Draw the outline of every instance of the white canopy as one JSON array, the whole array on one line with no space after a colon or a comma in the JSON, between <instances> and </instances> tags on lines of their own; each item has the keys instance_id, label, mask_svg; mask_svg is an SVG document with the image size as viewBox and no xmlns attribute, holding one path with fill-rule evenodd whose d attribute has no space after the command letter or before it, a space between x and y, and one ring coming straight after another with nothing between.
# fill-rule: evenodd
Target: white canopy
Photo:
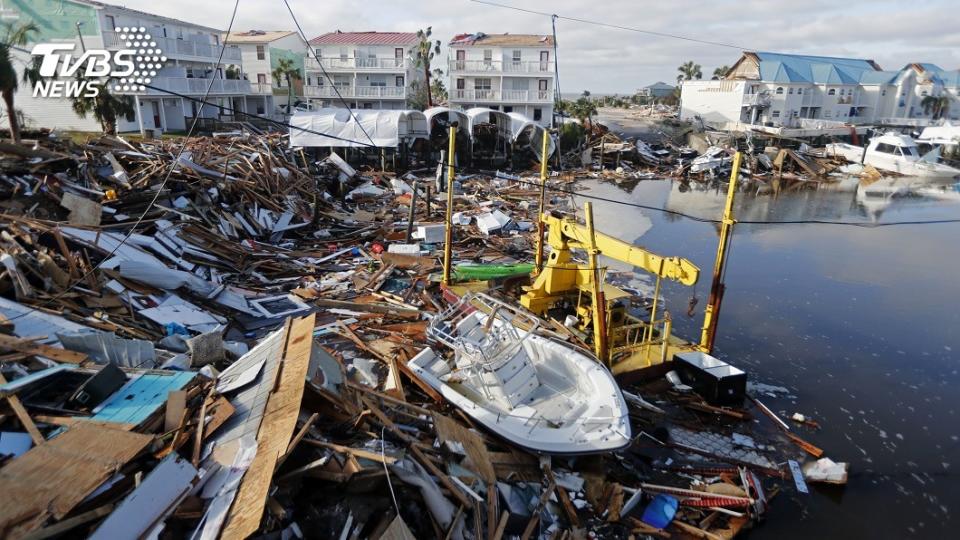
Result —
<instances>
[{"instance_id":1,"label":"white canopy","mask_svg":"<svg viewBox=\"0 0 960 540\"><path fill-rule=\"evenodd\" d=\"M423 111L427 121L428 129L431 135L434 127L433 123L433 119L438 116L443 117L445 116L448 123L458 122L458 129L471 136L470 121L469 117L462 111L451 109L447 107L433 107Z\"/></svg>"},{"instance_id":2,"label":"white canopy","mask_svg":"<svg viewBox=\"0 0 960 540\"><path fill-rule=\"evenodd\" d=\"M315 147L351 147L358 148L369 147L371 138L376 147L396 148L403 143L410 144L415 138L428 138L428 122L423 112L409 110L358 110L350 111L340 108L327 108L308 112L298 112L290 118L290 146Z\"/></svg>"},{"instance_id":3,"label":"white canopy","mask_svg":"<svg viewBox=\"0 0 960 540\"><path fill-rule=\"evenodd\" d=\"M508 113L511 121L512 142L516 141L524 131L530 130L529 139L531 148L539 159L542 147L542 142L545 130L538 124L524 115L514 112ZM548 136L548 156L551 156L555 150L556 146L553 136Z\"/></svg>"}]
</instances>

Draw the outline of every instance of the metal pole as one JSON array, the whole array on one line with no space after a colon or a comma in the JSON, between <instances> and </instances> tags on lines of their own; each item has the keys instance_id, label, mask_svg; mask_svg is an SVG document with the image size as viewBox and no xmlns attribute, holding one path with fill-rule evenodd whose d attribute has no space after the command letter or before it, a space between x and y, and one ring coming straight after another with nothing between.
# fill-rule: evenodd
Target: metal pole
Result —
<instances>
[{"instance_id":1,"label":"metal pole","mask_svg":"<svg viewBox=\"0 0 960 540\"><path fill-rule=\"evenodd\" d=\"M598 261L599 250L597 249L591 202L584 202L585 217L589 235L589 242L588 246L589 262L592 272L593 279L592 288L594 343L595 352L599 361L607 364L607 338L605 297L603 287L603 281Z\"/></svg>"},{"instance_id":2,"label":"metal pole","mask_svg":"<svg viewBox=\"0 0 960 540\"><path fill-rule=\"evenodd\" d=\"M705 310L705 314L700 343L698 347L703 352L710 353L713 349L720 306L724 290L724 285L721 281L729 244L729 240L735 220L733 218L733 206L741 159L741 153L737 152L734 157L729 187L723 215L719 241L713 272L710 295Z\"/></svg>"},{"instance_id":3,"label":"metal pole","mask_svg":"<svg viewBox=\"0 0 960 540\"><path fill-rule=\"evenodd\" d=\"M414 180L412 188L412 193L406 233L406 242L409 243L412 241L412 235L416 209L418 182Z\"/></svg>"},{"instance_id":4,"label":"metal pole","mask_svg":"<svg viewBox=\"0 0 960 540\"><path fill-rule=\"evenodd\" d=\"M425 198L426 208L425 219L428 220L431 218L431 186L429 182L425 185Z\"/></svg>"},{"instance_id":5,"label":"metal pole","mask_svg":"<svg viewBox=\"0 0 960 540\"><path fill-rule=\"evenodd\" d=\"M449 145L447 159L447 166L448 176L446 185L447 199L445 219L445 238L444 255L443 276L442 285L449 285L450 281L450 273L453 235L452 226L453 190L453 186L455 175L454 161L455 157L456 133L456 126L451 126L449 132Z\"/></svg>"},{"instance_id":6,"label":"metal pole","mask_svg":"<svg viewBox=\"0 0 960 540\"><path fill-rule=\"evenodd\" d=\"M544 242L545 224L543 215L545 211L545 186L547 179L547 162L548 158L547 154L549 135L546 129L544 132L542 146L541 161L540 180L539 205L537 225L538 236L537 241L537 248L535 261L536 269L538 275L543 269Z\"/></svg>"}]
</instances>

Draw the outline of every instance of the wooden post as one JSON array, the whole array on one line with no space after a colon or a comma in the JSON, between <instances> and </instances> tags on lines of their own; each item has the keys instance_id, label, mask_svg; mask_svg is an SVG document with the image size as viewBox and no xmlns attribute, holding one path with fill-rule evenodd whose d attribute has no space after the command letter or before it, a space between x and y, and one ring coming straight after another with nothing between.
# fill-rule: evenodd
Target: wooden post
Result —
<instances>
[{"instance_id":1,"label":"wooden post","mask_svg":"<svg viewBox=\"0 0 960 540\"><path fill-rule=\"evenodd\" d=\"M455 170L454 166L456 138L456 126L451 126L449 132L449 146L447 158L447 166L448 176L446 185L447 201L445 219L445 235L444 258L443 274L442 285L449 285L450 281L450 270L452 254L452 242L453 238L452 221L453 197L453 185L455 177Z\"/></svg>"},{"instance_id":2,"label":"wooden post","mask_svg":"<svg viewBox=\"0 0 960 540\"><path fill-rule=\"evenodd\" d=\"M412 188L412 193L410 205L410 209L408 215L408 219L406 235L406 242L410 243L412 239L413 226L415 219L415 215L417 198L418 182L414 180Z\"/></svg>"}]
</instances>

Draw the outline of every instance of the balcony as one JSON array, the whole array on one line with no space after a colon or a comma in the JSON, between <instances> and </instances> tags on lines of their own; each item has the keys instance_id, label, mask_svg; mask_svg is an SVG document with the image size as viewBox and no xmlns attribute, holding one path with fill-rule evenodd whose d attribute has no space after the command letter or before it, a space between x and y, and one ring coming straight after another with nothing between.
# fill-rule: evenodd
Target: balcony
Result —
<instances>
[{"instance_id":1,"label":"balcony","mask_svg":"<svg viewBox=\"0 0 960 540\"><path fill-rule=\"evenodd\" d=\"M526 103L549 103L553 101L553 90L502 90L475 90L456 89L451 92L450 97L450 101L483 102Z\"/></svg>"},{"instance_id":2,"label":"balcony","mask_svg":"<svg viewBox=\"0 0 960 540\"><path fill-rule=\"evenodd\" d=\"M212 82L209 93L211 95L241 95L253 93L250 82L245 80L235 80L192 78L170 77L154 77L149 85L160 89L148 88L143 92L120 91L121 94L136 94L152 96L170 96L165 90L186 95L204 95L207 91L208 86Z\"/></svg>"},{"instance_id":3,"label":"balcony","mask_svg":"<svg viewBox=\"0 0 960 540\"><path fill-rule=\"evenodd\" d=\"M182 58L205 61L216 61L220 56L220 46L181 39L175 39L159 36L151 36L151 41L155 42L163 55L169 58ZM118 33L111 31L103 31L104 46L110 50L127 49L126 40L121 40ZM240 48L234 45L228 45L223 53L222 63L239 63L241 59Z\"/></svg>"},{"instance_id":4,"label":"balcony","mask_svg":"<svg viewBox=\"0 0 960 540\"><path fill-rule=\"evenodd\" d=\"M390 99L406 99L406 87L388 86L341 86L336 87L340 95L344 98ZM304 86L304 96L315 98L338 98L333 86L326 85L322 86Z\"/></svg>"},{"instance_id":5,"label":"balcony","mask_svg":"<svg viewBox=\"0 0 960 540\"><path fill-rule=\"evenodd\" d=\"M325 70L336 71L368 71L401 72L406 71L410 65L409 60L402 58L365 58L343 57L321 58L319 63L316 58L311 56L306 59L304 68L308 71L321 71L320 66L321 64Z\"/></svg>"},{"instance_id":6,"label":"balcony","mask_svg":"<svg viewBox=\"0 0 960 540\"><path fill-rule=\"evenodd\" d=\"M771 103L771 96L766 93L757 93L753 94L745 94L743 100L743 106L754 106L762 108L769 107Z\"/></svg>"},{"instance_id":7,"label":"balcony","mask_svg":"<svg viewBox=\"0 0 960 540\"><path fill-rule=\"evenodd\" d=\"M497 60L454 60L448 61L448 67L450 72L491 74L491 73L508 75L513 74L529 74L552 75L553 63L550 61L509 61L505 62Z\"/></svg>"},{"instance_id":8,"label":"balcony","mask_svg":"<svg viewBox=\"0 0 960 540\"><path fill-rule=\"evenodd\" d=\"M250 93L254 94L269 95L273 93L272 83L268 83L250 82Z\"/></svg>"}]
</instances>

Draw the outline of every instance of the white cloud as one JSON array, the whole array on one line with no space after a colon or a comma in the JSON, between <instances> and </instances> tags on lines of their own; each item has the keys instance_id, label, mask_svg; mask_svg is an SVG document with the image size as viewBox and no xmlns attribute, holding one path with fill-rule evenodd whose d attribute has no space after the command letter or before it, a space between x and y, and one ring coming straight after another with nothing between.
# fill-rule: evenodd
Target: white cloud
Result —
<instances>
[{"instance_id":1,"label":"white cloud","mask_svg":"<svg viewBox=\"0 0 960 540\"><path fill-rule=\"evenodd\" d=\"M956 31L955 3L948 0L915 0L911 2L853 0L846 2L811 0L804 2L673 0L665 2L638 2L634 0L608 0L588 3L581 0L499 0L529 9L738 45L748 49L869 58L876 60L884 69L897 69L910 62L933 62L951 70L960 67L960 32ZM658 80L674 81L678 64L688 60L697 61L708 78L716 66L732 64L739 56L739 50L562 20L557 21L561 86L564 92L629 92ZM418 1L376 0L355 1L343 0L289 0L308 38L333 30L413 31L431 25L435 36L445 43L456 33L477 32L550 33L550 18L461 0L424 0ZM198 2L194 0L124 0L128 7L225 29L233 3L229 0ZM282 0L241 0L235 29L295 29Z\"/></svg>"}]
</instances>

